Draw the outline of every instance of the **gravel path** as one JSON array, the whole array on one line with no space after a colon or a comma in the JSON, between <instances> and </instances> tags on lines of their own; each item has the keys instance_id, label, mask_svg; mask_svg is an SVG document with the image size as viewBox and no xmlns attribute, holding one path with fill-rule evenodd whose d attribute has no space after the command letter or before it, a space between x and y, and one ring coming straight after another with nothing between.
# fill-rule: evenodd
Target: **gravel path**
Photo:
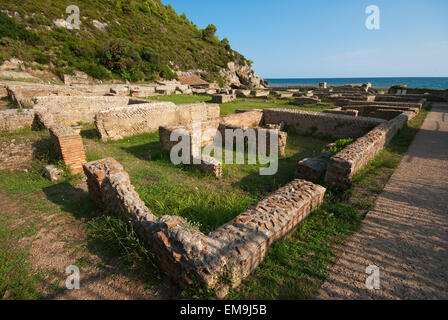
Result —
<instances>
[{"instance_id":1,"label":"gravel path","mask_svg":"<svg viewBox=\"0 0 448 320\"><path fill-rule=\"evenodd\" d=\"M435 104L404 158L378 199L376 206L366 217L361 231L350 238L341 255L332 268L329 279L324 283L318 299L448 299L448 104ZM366 272L366 268L372 265L379 267L380 289L367 290L366 281L369 276Z\"/></svg>"}]
</instances>

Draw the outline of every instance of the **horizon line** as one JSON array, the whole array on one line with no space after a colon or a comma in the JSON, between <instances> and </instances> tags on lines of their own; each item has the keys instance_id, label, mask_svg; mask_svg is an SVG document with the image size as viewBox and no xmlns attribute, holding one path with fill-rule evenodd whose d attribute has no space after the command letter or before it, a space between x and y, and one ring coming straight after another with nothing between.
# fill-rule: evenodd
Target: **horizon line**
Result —
<instances>
[{"instance_id":1,"label":"horizon line","mask_svg":"<svg viewBox=\"0 0 448 320\"><path fill-rule=\"evenodd\" d=\"M391 78L389 79L398 78L448 78L448 76L396 76L392 76L382 77L374 76L376 77L367 76L361 77L357 76L359 77L262 77L265 79L317 79L363 79L367 78L376 79L384 79Z\"/></svg>"}]
</instances>

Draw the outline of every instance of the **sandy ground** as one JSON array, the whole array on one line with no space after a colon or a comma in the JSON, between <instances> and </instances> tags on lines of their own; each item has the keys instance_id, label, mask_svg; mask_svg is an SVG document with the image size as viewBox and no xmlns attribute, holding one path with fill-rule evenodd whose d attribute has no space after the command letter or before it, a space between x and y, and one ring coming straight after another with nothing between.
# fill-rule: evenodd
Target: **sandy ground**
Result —
<instances>
[{"instance_id":1,"label":"sandy ground","mask_svg":"<svg viewBox=\"0 0 448 320\"><path fill-rule=\"evenodd\" d=\"M448 299L448 104L435 104L407 153L380 196L375 207L367 216L363 223L362 231L352 236L349 240L340 257L332 268L330 277L324 284L317 299ZM379 268L379 289L367 290L366 281L369 277L365 269L371 265Z\"/></svg>"}]
</instances>

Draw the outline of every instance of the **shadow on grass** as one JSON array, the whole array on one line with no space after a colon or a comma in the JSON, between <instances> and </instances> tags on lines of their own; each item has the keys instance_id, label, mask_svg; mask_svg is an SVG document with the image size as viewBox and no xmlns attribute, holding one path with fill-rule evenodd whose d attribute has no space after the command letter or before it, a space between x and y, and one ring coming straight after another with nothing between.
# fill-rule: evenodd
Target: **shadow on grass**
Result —
<instances>
[{"instance_id":1,"label":"shadow on grass","mask_svg":"<svg viewBox=\"0 0 448 320\"><path fill-rule=\"evenodd\" d=\"M86 230L88 235L87 244L88 251L102 261L98 264L90 267L98 267L104 272L111 275L120 274L142 280L146 285L153 286L158 285L162 277L162 273L156 264L153 256L146 248L142 241L131 226L121 217L117 215L101 215L101 211L97 210L88 193L82 189L74 187L66 181L43 189L48 200L60 207L61 211L70 213L76 219L85 221L88 224ZM64 292L58 290L51 293L47 298L56 298ZM84 282L89 281L96 282L100 279L95 276L83 280ZM103 299L99 294L97 299ZM140 297L134 297L135 300ZM61 275L62 278L66 277Z\"/></svg>"}]
</instances>

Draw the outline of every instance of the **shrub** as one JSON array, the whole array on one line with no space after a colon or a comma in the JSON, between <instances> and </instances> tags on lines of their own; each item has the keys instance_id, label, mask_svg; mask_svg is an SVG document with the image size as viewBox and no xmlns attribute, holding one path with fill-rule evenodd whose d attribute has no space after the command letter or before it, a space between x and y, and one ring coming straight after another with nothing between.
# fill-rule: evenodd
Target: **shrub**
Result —
<instances>
[{"instance_id":1,"label":"shrub","mask_svg":"<svg viewBox=\"0 0 448 320\"><path fill-rule=\"evenodd\" d=\"M217 31L216 25L210 24L202 31L202 38L205 40L213 40L215 39L215 35Z\"/></svg>"},{"instance_id":2,"label":"shrub","mask_svg":"<svg viewBox=\"0 0 448 320\"><path fill-rule=\"evenodd\" d=\"M335 142L335 146L330 149L331 151L334 155L338 153L344 149L346 147L354 142L354 139L352 138L347 138L345 139L340 139Z\"/></svg>"},{"instance_id":3,"label":"shrub","mask_svg":"<svg viewBox=\"0 0 448 320\"><path fill-rule=\"evenodd\" d=\"M41 42L41 38L36 34L26 29L24 25L16 23L16 22L3 12L0 12L0 38L7 37L16 40L22 40L30 44L37 44Z\"/></svg>"},{"instance_id":4,"label":"shrub","mask_svg":"<svg viewBox=\"0 0 448 320\"><path fill-rule=\"evenodd\" d=\"M96 79L106 79L110 78L110 71L108 71L105 67L101 65L96 63L83 61L77 65L77 68L81 71L82 71Z\"/></svg>"},{"instance_id":5,"label":"shrub","mask_svg":"<svg viewBox=\"0 0 448 320\"><path fill-rule=\"evenodd\" d=\"M104 56L104 63L107 69L120 75L124 78L128 80L132 80L136 78L139 71L139 66L141 62L141 58L139 54L134 45L130 42L124 39L119 39L117 40L112 40L105 51Z\"/></svg>"},{"instance_id":6,"label":"shrub","mask_svg":"<svg viewBox=\"0 0 448 320\"><path fill-rule=\"evenodd\" d=\"M41 64L48 64L50 61L50 57L49 57L45 55L40 51L39 50L35 50L32 52L33 60Z\"/></svg>"}]
</instances>

